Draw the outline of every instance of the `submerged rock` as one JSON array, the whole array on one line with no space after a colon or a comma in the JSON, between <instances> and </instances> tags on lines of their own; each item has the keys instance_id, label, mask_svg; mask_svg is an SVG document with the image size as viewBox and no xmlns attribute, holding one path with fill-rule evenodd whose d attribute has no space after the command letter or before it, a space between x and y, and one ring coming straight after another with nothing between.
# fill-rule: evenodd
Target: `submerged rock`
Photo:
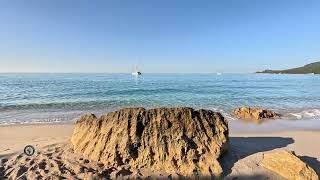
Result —
<instances>
[{"instance_id":1,"label":"submerged rock","mask_svg":"<svg viewBox=\"0 0 320 180\"><path fill-rule=\"evenodd\" d=\"M98 118L93 115L86 115L80 118L76 123L72 137L71 142L76 153L80 153L93 160L101 162L108 166L115 166L128 165L134 168L149 168L153 171L163 171L169 173L176 173L192 177L212 177L221 175L222 169L217 159L227 149L228 143L228 126L227 122L221 114L208 110L195 110L191 108L160 108L147 110L143 108L126 108L118 111L109 113Z\"/></svg>"},{"instance_id":2,"label":"submerged rock","mask_svg":"<svg viewBox=\"0 0 320 180\"><path fill-rule=\"evenodd\" d=\"M285 150L276 150L278 151L273 151L269 153L265 153L262 160L259 165L268 169L288 179L293 180L317 180L319 179L315 171L305 163L298 158L293 152Z\"/></svg>"},{"instance_id":3,"label":"submerged rock","mask_svg":"<svg viewBox=\"0 0 320 180\"><path fill-rule=\"evenodd\" d=\"M260 108L259 108L242 107L234 110L234 114L240 119L247 120L253 120L258 121L264 119L274 119L279 117L280 116L276 113L272 111Z\"/></svg>"}]
</instances>

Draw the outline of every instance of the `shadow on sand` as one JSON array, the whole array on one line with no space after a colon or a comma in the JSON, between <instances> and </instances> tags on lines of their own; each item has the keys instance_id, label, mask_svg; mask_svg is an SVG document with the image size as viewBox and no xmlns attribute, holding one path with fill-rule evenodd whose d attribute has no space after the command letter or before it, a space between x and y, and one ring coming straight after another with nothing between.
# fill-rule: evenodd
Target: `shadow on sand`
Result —
<instances>
[{"instance_id":1,"label":"shadow on sand","mask_svg":"<svg viewBox=\"0 0 320 180\"><path fill-rule=\"evenodd\" d=\"M231 170L235 163L241 159L256 153L261 152L267 151L288 146L290 144L294 143L294 140L292 138L274 137L230 137L229 147L228 151L224 154L222 156L219 160L222 166L224 172L224 176L226 176L231 173Z\"/></svg>"},{"instance_id":2,"label":"shadow on sand","mask_svg":"<svg viewBox=\"0 0 320 180\"><path fill-rule=\"evenodd\" d=\"M274 137L230 137L229 147L228 151L224 154L222 156L219 160L222 166L224 173L224 177L230 174L232 168L236 162L246 157L259 152L263 152L285 147L295 142L292 138ZM320 175L320 162L316 158L307 156L299 156L300 159L305 162L317 172L318 176ZM258 175L255 177L247 177L244 179L264 179L263 175ZM235 179L241 179L239 176Z\"/></svg>"},{"instance_id":3,"label":"shadow on sand","mask_svg":"<svg viewBox=\"0 0 320 180\"><path fill-rule=\"evenodd\" d=\"M305 162L316 171L317 174L320 178L320 163L316 158L307 156L299 156L299 158Z\"/></svg>"}]
</instances>

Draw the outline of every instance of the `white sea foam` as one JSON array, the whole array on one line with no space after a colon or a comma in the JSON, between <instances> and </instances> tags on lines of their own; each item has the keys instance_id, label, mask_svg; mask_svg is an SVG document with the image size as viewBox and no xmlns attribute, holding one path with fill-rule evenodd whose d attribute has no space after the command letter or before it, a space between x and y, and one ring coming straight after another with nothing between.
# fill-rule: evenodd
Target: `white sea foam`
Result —
<instances>
[{"instance_id":1,"label":"white sea foam","mask_svg":"<svg viewBox=\"0 0 320 180\"><path fill-rule=\"evenodd\" d=\"M315 118L320 117L320 109L307 109L309 110L304 110L300 112L289 113L287 114L289 117L293 117L297 119L302 119Z\"/></svg>"},{"instance_id":2,"label":"white sea foam","mask_svg":"<svg viewBox=\"0 0 320 180\"><path fill-rule=\"evenodd\" d=\"M293 120L300 120L315 119L319 119L320 121L320 109L304 109L306 110L295 111L283 112L281 113L281 110L279 113L281 114L284 115L280 118L282 119ZM237 119L233 114L233 113L228 111L218 110L218 112L221 112L225 118L232 121L233 120L237 120ZM275 111L278 112L278 111L276 109Z\"/></svg>"}]
</instances>

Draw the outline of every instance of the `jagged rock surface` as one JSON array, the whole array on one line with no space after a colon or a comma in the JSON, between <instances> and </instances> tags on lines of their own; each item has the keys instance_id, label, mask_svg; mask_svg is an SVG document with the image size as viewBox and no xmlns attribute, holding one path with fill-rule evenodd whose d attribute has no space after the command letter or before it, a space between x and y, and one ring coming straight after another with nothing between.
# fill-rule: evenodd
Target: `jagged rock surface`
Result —
<instances>
[{"instance_id":1,"label":"jagged rock surface","mask_svg":"<svg viewBox=\"0 0 320 180\"><path fill-rule=\"evenodd\" d=\"M239 119L250 120L258 121L264 119L274 119L279 117L280 116L276 113L272 111L260 108L242 107L234 110L234 113Z\"/></svg>"},{"instance_id":2,"label":"jagged rock surface","mask_svg":"<svg viewBox=\"0 0 320 180\"><path fill-rule=\"evenodd\" d=\"M154 171L162 171L170 173L178 173L189 176L196 177L205 177L220 176L222 172L222 168L217 160L222 153L227 149L228 143L228 124L221 114L208 110L195 110L191 108L160 108L147 110L143 108L126 108L118 111L109 113L98 118L93 115L86 115L80 118L76 123L74 131L71 140L75 152L80 153L93 160L100 161L106 165L113 166L129 165L133 168L149 168Z\"/></svg>"},{"instance_id":3,"label":"jagged rock surface","mask_svg":"<svg viewBox=\"0 0 320 180\"><path fill-rule=\"evenodd\" d=\"M262 160L259 165L268 169L288 179L293 180L318 180L319 178L314 170L305 163L298 158L293 152L285 150L279 150L268 153L265 153Z\"/></svg>"}]
</instances>

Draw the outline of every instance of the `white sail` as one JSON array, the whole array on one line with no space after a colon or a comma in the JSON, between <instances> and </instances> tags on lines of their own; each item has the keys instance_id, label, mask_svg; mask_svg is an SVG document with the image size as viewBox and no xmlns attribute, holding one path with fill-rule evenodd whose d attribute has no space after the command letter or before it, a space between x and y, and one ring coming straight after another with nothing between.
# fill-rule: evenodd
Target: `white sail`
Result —
<instances>
[{"instance_id":1,"label":"white sail","mask_svg":"<svg viewBox=\"0 0 320 180\"><path fill-rule=\"evenodd\" d=\"M134 71L133 70L132 75L137 76L141 75L142 73L139 71L137 66L135 66Z\"/></svg>"}]
</instances>

